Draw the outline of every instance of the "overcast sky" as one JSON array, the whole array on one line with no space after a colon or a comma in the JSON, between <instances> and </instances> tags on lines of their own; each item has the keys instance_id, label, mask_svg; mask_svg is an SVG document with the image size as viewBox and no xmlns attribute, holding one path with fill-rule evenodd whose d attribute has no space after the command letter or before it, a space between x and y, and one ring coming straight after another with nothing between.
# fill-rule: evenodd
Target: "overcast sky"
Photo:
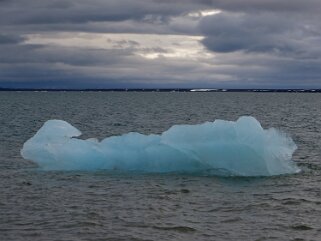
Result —
<instances>
[{"instance_id":1,"label":"overcast sky","mask_svg":"<svg viewBox=\"0 0 321 241\"><path fill-rule=\"evenodd\" d=\"M0 0L0 87L61 88L248 88L321 88L321 0L164 0Z\"/></svg>"}]
</instances>

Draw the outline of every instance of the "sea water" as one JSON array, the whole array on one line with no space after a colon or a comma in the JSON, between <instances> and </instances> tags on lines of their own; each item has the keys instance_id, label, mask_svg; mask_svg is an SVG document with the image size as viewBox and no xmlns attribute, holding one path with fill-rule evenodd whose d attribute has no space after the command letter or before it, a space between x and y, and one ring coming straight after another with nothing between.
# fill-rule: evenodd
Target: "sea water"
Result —
<instances>
[{"instance_id":1,"label":"sea water","mask_svg":"<svg viewBox=\"0 0 321 241\"><path fill-rule=\"evenodd\" d=\"M79 92L0 92L0 182L0 240L320 240L321 193L320 189L321 173L321 110L321 95L317 93L204 93ZM23 159L20 154L23 144L29 139L49 120L57 119L66 121L81 131L80 139L85 140L94 137L98 140L90 139L92 143L134 132L147 136L151 134L159 135L175 125L188 125L193 126L219 119L227 121L237 121L240 116L251 116L256 119L265 131L272 127L280 133L286 133L287 138L291 138L297 147L291 159L302 172L268 177L224 177L206 173L169 173L129 171L119 169L97 170L44 170L36 162Z\"/></svg>"}]
</instances>

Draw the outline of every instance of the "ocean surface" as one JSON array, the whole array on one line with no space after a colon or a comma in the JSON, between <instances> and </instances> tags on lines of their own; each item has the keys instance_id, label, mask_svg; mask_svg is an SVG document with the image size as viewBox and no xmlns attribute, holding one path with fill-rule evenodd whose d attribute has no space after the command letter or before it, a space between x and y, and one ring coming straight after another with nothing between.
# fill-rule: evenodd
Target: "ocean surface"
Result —
<instances>
[{"instance_id":1,"label":"ocean surface","mask_svg":"<svg viewBox=\"0 0 321 241\"><path fill-rule=\"evenodd\" d=\"M42 240L98 240L253 240L321 240L321 93L209 93L108 92L0 92L0 240ZM82 138L96 137L100 139L133 131L145 134L160 133L177 124L196 124L217 119L234 120L243 115L251 115L258 119L264 128L275 127L289 134L299 147L292 158L303 171L297 174L258 178L242 177L223 177L192 174L150 174L110 171L44 171L39 169L35 163L23 159L20 154L23 143L35 134L38 129L49 119L59 119L67 121L83 132Z\"/></svg>"}]
</instances>

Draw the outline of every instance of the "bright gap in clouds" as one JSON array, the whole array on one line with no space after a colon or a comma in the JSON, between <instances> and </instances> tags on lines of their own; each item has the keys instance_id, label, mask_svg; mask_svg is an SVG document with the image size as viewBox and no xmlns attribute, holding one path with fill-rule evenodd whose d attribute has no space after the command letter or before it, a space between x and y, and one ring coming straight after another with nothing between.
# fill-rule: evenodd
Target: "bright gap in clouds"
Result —
<instances>
[{"instance_id":1,"label":"bright gap in clouds","mask_svg":"<svg viewBox=\"0 0 321 241\"><path fill-rule=\"evenodd\" d=\"M213 15L221 13L221 11L219 10L205 10L200 12L202 16L206 16Z\"/></svg>"},{"instance_id":2,"label":"bright gap in clouds","mask_svg":"<svg viewBox=\"0 0 321 241\"><path fill-rule=\"evenodd\" d=\"M217 14L221 13L221 10L213 9L211 10L205 10L196 12L192 12L188 13L188 15L186 16L193 17L203 17Z\"/></svg>"},{"instance_id":3,"label":"bright gap in clouds","mask_svg":"<svg viewBox=\"0 0 321 241\"><path fill-rule=\"evenodd\" d=\"M71 47L89 49L98 49L121 50L129 51L128 53L148 59L165 58L189 58L191 59L206 58L213 56L213 54L207 51L200 42L204 38L201 36L175 35L140 34L112 34L90 33L74 33L65 32L61 33L29 34L24 36L28 38L27 39L24 44L30 44L51 45L65 47Z\"/></svg>"}]
</instances>

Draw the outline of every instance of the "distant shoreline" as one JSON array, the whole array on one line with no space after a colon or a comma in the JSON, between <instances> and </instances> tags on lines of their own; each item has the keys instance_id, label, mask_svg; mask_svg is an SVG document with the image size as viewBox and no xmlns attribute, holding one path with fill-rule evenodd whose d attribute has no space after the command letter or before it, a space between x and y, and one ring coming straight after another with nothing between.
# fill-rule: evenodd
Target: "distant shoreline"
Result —
<instances>
[{"instance_id":1,"label":"distant shoreline","mask_svg":"<svg viewBox=\"0 0 321 241\"><path fill-rule=\"evenodd\" d=\"M58 88L60 89L42 88L0 88L0 91L10 91L15 92L19 91L48 92L284 92L288 93L292 92L297 93L303 92L308 93L320 93L321 89L215 89L193 88L195 89L189 88L167 88L169 89L161 88L148 88L142 89L144 88L133 89L135 88L127 89L120 88L110 89L68 89Z\"/></svg>"}]
</instances>

